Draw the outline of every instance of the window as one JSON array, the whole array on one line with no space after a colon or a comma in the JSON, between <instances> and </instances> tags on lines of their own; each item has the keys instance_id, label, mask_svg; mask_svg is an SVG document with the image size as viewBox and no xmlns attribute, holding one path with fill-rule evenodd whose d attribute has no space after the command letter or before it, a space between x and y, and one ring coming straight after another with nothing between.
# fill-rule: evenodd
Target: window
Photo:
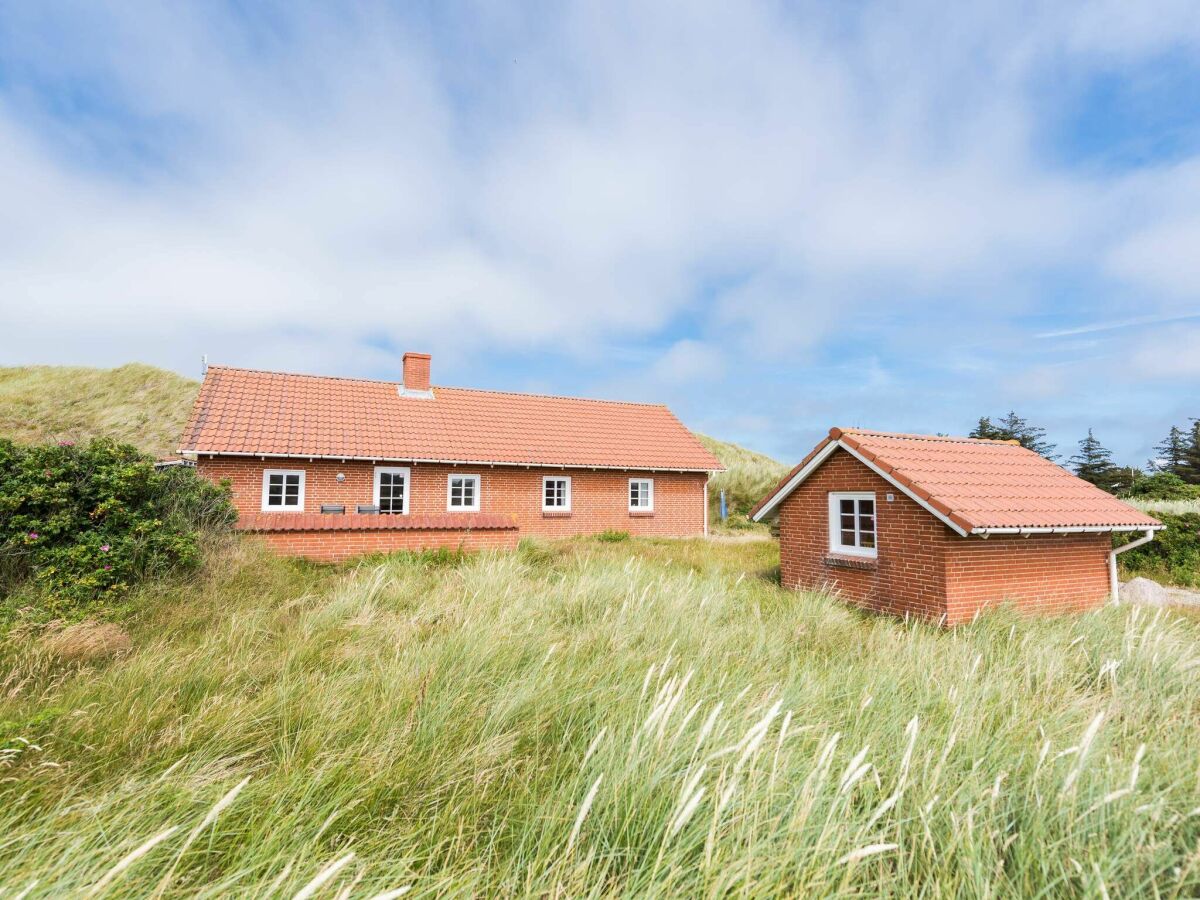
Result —
<instances>
[{"instance_id":1,"label":"window","mask_svg":"<svg viewBox=\"0 0 1200 900\"><path fill-rule=\"evenodd\" d=\"M381 514L407 514L410 477L409 468L376 467L374 471L374 496L373 501Z\"/></svg>"},{"instance_id":2,"label":"window","mask_svg":"<svg viewBox=\"0 0 1200 900\"><path fill-rule=\"evenodd\" d=\"M653 479L629 479L629 508L630 512L639 511L653 511Z\"/></svg>"},{"instance_id":3,"label":"window","mask_svg":"<svg viewBox=\"0 0 1200 900\"><path fill-rule=\"evenodd\" d=\"M480 475L461 475L453 474L448 477L448 493L447 510L452 511L478 511L480 507Z\"/></svg>"},{"instance_id":4,"label":"window","mask_svg":"<svg viewBox=\"0 0 1200 900\"><path fill-rule=\"evenodd\" d=\"M263 474L262 508L263 512L302 511L304 506L304 494L305 474L304 470L280 470L266 469Z\"/></svg>"},{"instance_id":5,"label":"window","mask_svg":"<svg viewBox=\"0 0 1200 900\"><path fill-rule=\"evenodd\" d=\"M871 493L830 493L829 498L829 508L830 548L831 552L869 557L877 557L875 506L875 495Z\"/></svg>"},{"instance_id":6,"label":"window","mask_svg":"<svg viewBox=\"0 0 1200 900\"><path fill-rule=\"evenodd\" d=\"M544 476L543 481L543 494L542 507L543 511L569 512L571 508L571 477L559 476Z\"/></svg>"}]
</instances>

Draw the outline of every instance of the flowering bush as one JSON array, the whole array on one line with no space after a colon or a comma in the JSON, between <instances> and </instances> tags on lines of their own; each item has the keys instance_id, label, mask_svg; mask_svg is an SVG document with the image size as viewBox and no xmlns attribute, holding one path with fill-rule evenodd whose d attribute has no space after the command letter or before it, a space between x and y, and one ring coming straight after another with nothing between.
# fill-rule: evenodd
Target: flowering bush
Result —
<instances>
[{"instance_id":1,"label":"flowering bush","mask_svg":"<svg viewBox=\"0 0 1200 900\"><path fill-rule=\"evenodd\" d=\"M193 469L178 467L156 472L152 459L133 447L99 439L81 446L66 442L54 445L21 446L0 438L0 593L29 582L39 587L39 601L54 615L69 615L118 596L140 580L194 567L200 562L200 534L208 529L226 527L235 519L227 491L197 476Z\"/></svg>"}]
</instances>

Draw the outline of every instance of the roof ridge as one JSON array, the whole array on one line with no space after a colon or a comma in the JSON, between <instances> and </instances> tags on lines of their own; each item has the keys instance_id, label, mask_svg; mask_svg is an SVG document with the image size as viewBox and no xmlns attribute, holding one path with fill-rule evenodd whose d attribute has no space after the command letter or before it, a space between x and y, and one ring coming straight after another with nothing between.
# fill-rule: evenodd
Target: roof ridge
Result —
<instances>
[{"instance_id":1,"label":"roof ridge","mask_svg":"<svg viewBox=\"0 0 1200 900\"><path fill-rule=\"evenodd\" d=\"M835 428L830 432L837 431L843 434L872 436L936 442L971 444L986 444L1014 446L1020 446L1018 442L1004 439L982 438L975 438L967 436L939 435L934 435L900 432L892 432L874 429L852 428Z\"/></svg>"},{"instance_id":2,"label":"roof ridge","mask_svg":"<svg viewBox=\"0 0 1200 900\"><path fill-rule=\"evenodd\" d=\"M562 394L553 394L541 392L525 392L445 385L430 385L435 389L520 397L538 397L548 399L576 401L590 403L651 408L669 409L666 404L637 401L585 397ZM339 375L328 375L215 364L209 364L208 370L214 369L291 377L401 386L403 381Z\"/></svg>"}]
</instances>

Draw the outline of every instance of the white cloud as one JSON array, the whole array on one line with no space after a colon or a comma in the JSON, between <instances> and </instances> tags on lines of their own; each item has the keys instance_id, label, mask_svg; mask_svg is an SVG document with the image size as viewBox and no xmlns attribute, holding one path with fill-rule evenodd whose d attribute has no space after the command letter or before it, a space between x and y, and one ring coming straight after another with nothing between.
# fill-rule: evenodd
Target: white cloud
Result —
<instances>
[{"instance_id":1,"label":"white cloud","mask_svg":"<svg viewBox=\"0 0 1200 900\"><path fill-rule=\"evenodd\" d=\"M1042 158L1036 140L1044 83L1060 70L1086 73L1197 41L1195 5L1169 0L1155 4L915 3L853 6L578 4L527 12L484 5L447 10L441 28L372 6L321 13L285 5L234 16L205 5L171 9L31 6L5 12L0 48L12 76L0 97L0 296L7 361L116 363L137 358L191 371L200 351L220 361L359 373L389 366L387 347L430 347L447 369L477 352L565 353L593 362L615 343L666 342L671 349L643 372L665 386L711 375L731 352L747 365L805 365L865 322L878 323L891 355L944 355L958 377L1010 371L1011 319L1057 301L1028 286L1032 273L1082 268L1112 282L1089 302L1083 322L1181 314L1195 299L1200 164L1184 162L1126 175L1071 171ZM54 111L78 93L80 110L69 117ZM1036 370L1018 385L1044 385ZM822 399L835 414L842 394Z\"/></svg>"}]
</instances>

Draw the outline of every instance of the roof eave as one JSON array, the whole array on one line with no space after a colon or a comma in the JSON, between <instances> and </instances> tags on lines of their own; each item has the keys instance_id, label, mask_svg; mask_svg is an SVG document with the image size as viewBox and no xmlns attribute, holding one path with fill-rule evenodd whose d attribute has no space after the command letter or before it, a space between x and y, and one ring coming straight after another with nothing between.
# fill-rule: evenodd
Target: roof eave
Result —
<instances>
[{"instance_id":1,"label":"roof eave","mask_svg":"<svg viewBox=\"0 0 1200 900\"><path fill-rule=\"evenodd\" d=\"M657 465L627 465L621 466L596 463L564 463L545 461L506 461L479 459L459 459L406 456L338 454L322 453L280 453L249 451L235 451L205 448L182 448L177 452L184 454L213 457L220 456L245 458L327 460L388 463L397 462L449 465L471 465L475 466L613 471L660 472L688 474L714 473L725 471L724 467L713 469L702 467L676 467Z\"/></svg>"},{"instance_id":2,"label":"roof eave","mask_svg":"<svg viewBox=\"0 0 1200 900\"><path fill-rule=\"evenodd\" d=\"M1116 525L1060 526L1030 526L976 527L969 532L973 536L987 537L992 535L1072 534L1077 533L1097 533L1131 531L1148 531L1157 532L1166 529L1164 524L1125 523Z\"/></svg>"}]
</instances>

